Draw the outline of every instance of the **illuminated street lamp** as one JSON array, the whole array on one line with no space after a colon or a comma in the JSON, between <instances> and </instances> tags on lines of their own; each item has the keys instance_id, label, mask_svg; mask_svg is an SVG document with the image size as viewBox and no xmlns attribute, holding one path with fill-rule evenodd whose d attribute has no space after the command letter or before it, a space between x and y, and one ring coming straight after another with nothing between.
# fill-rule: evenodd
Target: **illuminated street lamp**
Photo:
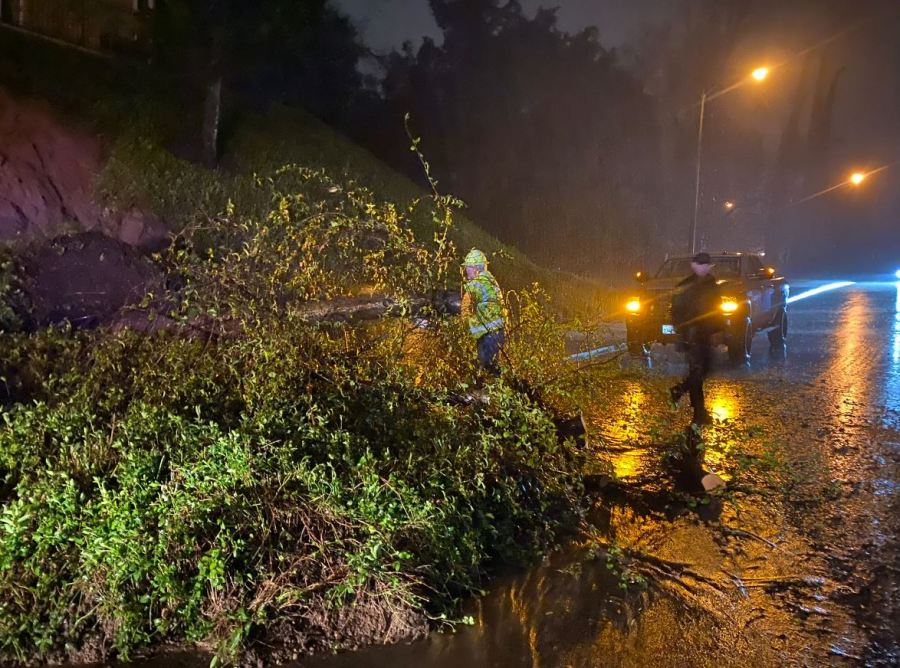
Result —
<instances>
[{"instance_id":1,"label":"illuminated street lamp","mask_svg":"<svg viewBox=\"0 0 900 668\"><path fill-rule=\"evenodd\" d=\"M866 171L856 171L851 173L847 179L816 192L792 203L790 206L795 206L826 195L840 189L851 187L858 188L871 177L891 167L895 162Z\"/></svg>"},{"instance_id":2,"label":"illuminated street lamp","mask_svg":"<svg viewBox=\"0 0 900 668\"><path fill-rule=\"evenodd\" d=\"M733 211L735 207L735 203L734 202L729 200L730 201L725 201L723 205L724 209L729 212Z\"/></svg>"},{"instance_id":3,"label":"illuminated street lamp","mask_svg":"<svg viewBox=\"0 0 900 668\"><path fill-rule=\"evenodd\" d=\"M701 179L702 145L706 103L723 95L742 85L743 81L711 94L704 90L701 96L700 103L697 150L695 189L695 204L690 233L690 242L691 254L696 253L696 234L699 212ZM748 78L753 82L760 83L766 79L770 71L768 67L762 66L753 70Z\"/></svg>"}]
</instances>

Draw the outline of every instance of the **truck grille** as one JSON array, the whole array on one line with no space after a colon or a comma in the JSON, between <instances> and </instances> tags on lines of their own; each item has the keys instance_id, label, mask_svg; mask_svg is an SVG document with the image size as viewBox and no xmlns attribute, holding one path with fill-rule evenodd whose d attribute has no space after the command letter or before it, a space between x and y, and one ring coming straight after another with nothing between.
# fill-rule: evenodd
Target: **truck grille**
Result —
<instances>
[{"instance_id":1,"label":"truck grille","mask_svg":"<svg viewBox=\"0 0 900 668\"><path fill-rule=\"evenodd\" d=\"M654 318L670 320L671 312L671 298L667 293L659 293L651 295L652 298L648 306L647 313Z\"/></svg>"}]
</instances>

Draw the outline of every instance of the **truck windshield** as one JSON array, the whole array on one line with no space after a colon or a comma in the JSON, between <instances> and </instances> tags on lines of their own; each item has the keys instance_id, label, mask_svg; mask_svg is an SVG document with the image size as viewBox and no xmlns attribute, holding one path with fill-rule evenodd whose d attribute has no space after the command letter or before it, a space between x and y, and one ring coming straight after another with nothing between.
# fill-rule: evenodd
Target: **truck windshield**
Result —
<instances>
[{"instance_id":1,"label":"truck windshield","mask_svg":"<svg viewBox=\"0 0 900 668\"><path fill-rule=\"evenodd\" d=\"M656 274L656 278L664 278L685 277L691 274L691 258L673 258L664 262ZM735 256L733 257L716 257L712 258L714 265L711 272L718 277L736 277L740 276L740 257Z\"/></svg>"}]
</instances>

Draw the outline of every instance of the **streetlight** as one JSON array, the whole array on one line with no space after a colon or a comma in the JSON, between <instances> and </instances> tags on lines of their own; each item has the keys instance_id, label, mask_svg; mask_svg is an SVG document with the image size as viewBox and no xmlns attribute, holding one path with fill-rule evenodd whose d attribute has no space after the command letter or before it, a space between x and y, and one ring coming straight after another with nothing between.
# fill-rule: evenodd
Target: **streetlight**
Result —
<instances>
[{"instance_id":1,"label":"streetlight","mask_svg":"<svg viewBox=\"0 0 900 668\"><path fill-rule=\"evenodd\" d=\"M855 171L846 179L796 201L791 203L789 206L795 206L817 198L821 197L839 189L850 187L858 188L871 177L893 166L898 162L894 162L866 171Z\"/></svg>"},{"instance_id":2,"label":"streetlight","mask_svg":"<svg viewBox=\"0 0 900 668\"><path fill-rule=\"evenodd\" d=\"M697 148L695 192L695 201L694 210L690 233L690 246L692 256L696 251L696 232L698 220L700 199L703 130L704 124L706 103L719 97L741 86L743 82L740 82L724 89L711 94L704 90L701 96L700 105ZM761 83L767 78L770 71L768 67L762 66L753 70L748 78L757 83Z\"/></svg>"},{"instance_id":3,"label":"streetlight","mask_svg":"<svg viewBox=\"0 0 900 668\"><path fill-rule=\"evenodd\" d=\"M725 201L723 205L724 209L729 212L733 211L735 207L735 203L734 202L729 200L730 201Z\"/></svg>"}]
</instances>

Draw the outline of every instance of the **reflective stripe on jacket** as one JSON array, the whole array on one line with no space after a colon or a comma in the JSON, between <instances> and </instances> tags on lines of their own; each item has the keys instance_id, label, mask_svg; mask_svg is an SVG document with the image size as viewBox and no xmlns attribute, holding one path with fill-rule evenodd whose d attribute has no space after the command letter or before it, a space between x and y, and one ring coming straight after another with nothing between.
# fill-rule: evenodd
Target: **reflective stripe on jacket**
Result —
<instances>
[{"instance_id":1,"label":"reflective stripe on jacket","mask_svg":"<svg viewBox=\"0 0 900 668\"><path fill-rule=\"evenodd\" d=\"M466 313L470 334L477 339L488 333L502 329L504 325L503 312L502 294L496 280L486 269L473 279L466 282L464 286L464 292L470 298L466 301L471 304Z\"/></svg>"}]
</instances>

